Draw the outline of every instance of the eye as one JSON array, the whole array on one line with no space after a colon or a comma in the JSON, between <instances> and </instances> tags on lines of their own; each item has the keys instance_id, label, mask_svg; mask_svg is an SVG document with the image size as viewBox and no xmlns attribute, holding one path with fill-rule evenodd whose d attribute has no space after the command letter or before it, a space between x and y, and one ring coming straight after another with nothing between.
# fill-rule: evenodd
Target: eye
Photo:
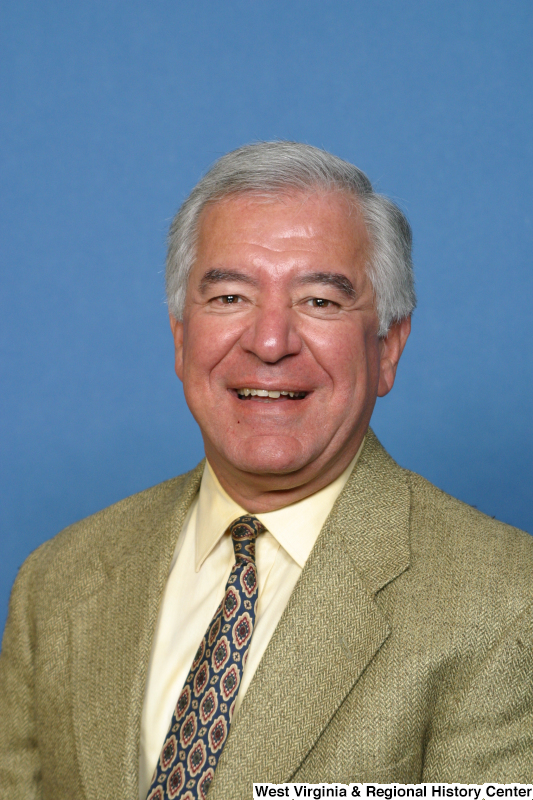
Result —
<instances>
[{"instance_id":1,"label":"eye","mask_svg":"<svg viewBox=\"0 0 533 800\"><path fill-rule=\"evenodd\" d=\"M207 300L208 304L211 309L220 313L235 311L242 311L247 305L248 299L239 294L228 293L228 294L215 295Z\"/></svg>"},{"instance_id":2,"label":"eye","mask_svg":"<svg viewBox=\"0 0 533 800\"><path fill-rule=\"evenodd\" d=\"M310 306L314 308L329 308L338 304L324 298L311 298L307 301Z\"/></svg>"}]
</instances>

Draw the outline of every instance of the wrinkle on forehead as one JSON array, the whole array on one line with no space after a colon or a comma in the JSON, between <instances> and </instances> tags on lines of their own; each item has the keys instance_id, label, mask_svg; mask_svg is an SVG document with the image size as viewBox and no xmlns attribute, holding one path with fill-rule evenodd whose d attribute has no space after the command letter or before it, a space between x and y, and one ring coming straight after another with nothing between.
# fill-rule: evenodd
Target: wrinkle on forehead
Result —
<instances>
[{"instance_id":1,"label":"wrinkle on forehead","mask_svg":"<svg viewBox=\"0 0 533 800\"><path fill-rule=\"evenodd\" d=\"M295 191L289 191L280 195L262 195L260 199L255 201L252 195L247 203L245 194L241 196L247 207L258 202L267 205L284 205L287 209L287 217L292 220L293 225L282 234L278 234L278 238L283 239L294 238L308 238L312 227L305 215L306 210L310 203L316 201L327 203L330 208L335 205L335 201L341 201L345 208L346 214L349 218L359 209L355 199L344 192L337 190L328 191L318 188L309 192Z\"/></svg>"},{"instance_id":2,"label":"wrinkle on forehead","mask_svg":"<svg viewBox=\"0 0 533 800\"><path fill-rule=\"evenodd\" d=\"M336 189L328 190L319 187L310 191L290 190L278 194L254 192L252 191L232 194L206 205L200 216L198 232L198 245L206 243L219 224L224 224L224 217L215 213L225 207L241 206L246 220L243 229L247 242L261 248L265 248L265 241L254 241L254 228L261 237L263 233L263 224L268 229L270 213L256 215L255 224L250 225L250 216L246 212L255 207L261 206L265 208L285 206L287 215L283 229L278 229L275 235L271 235L267 248L276 251L276 239L281 243L280 250L286 250L285 241L293 239L296 249L300 248L299 240L304 250L306 241L316 238L316 217L309 219L305 213L310 203L322 203L333 212L332 219L337 223L338 231L333 230L329 225L320 232L320 238L325 241L347 236L338 221L350 219L351 238L355 254L371 247L370 237L357 199L347 192ZM228 244L242 242L238 237L240 230L238 222L230 231L226 231ZM343 207L344 215L340 216L334 213L339 207L340 203Z\"/></svg>"}]
</instances>

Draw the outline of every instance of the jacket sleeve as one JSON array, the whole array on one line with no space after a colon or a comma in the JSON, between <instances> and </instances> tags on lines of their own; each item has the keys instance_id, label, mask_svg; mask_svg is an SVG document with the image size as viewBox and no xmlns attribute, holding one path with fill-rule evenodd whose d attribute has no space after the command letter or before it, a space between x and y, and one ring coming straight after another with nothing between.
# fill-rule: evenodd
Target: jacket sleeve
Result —
<instances>
[{"instance_id":1,"label":"jacket sleeve","mask_svg":"<svg viewBox=\"0 0 533 800\"><path fill-rule=\"evenodd\" d=\"M427 782L453 782L482 784L486 782L511 783L530 783L533 779L533 608L529 607L512 624L489 651L480 667L460 695L447 698L428 737L425 753L422 781Z\"/></svg>"},{"instance_id":2,"label":"jacket sleeve","mask_svg":"<svg viewBox=\"0 0 533 800\"><path fill-rule=\"evenodd\" d=\"M30 556L21 569L13 587L0 658L0 786L5 796L17 800L41 800L41 771L35 726L33 674L34 640L31 610L34 556Z\"/></svg>"}]
</instances>

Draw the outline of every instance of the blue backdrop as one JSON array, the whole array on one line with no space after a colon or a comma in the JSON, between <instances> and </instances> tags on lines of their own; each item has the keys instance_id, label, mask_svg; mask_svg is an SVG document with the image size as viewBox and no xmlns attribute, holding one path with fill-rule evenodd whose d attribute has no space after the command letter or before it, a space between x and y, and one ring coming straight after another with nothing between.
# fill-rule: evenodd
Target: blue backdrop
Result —
<instances>
[{"instance_id":1,"label":"blue backdrop","mask_svg":"<svg viewBox=\"0 0 533 800\"><path fill-rule=\"evenodd\" d=\"M484 512L533 532L531 303L532 297L532 74L530 48L533 10L531 0L357 0L326 2L311 0L150 0L88 0L4 0L1 24L3 201L1 223L2 439L0 571L0 630L5 618L9 588L22 561L32 549L66 525L117 500L192 467L202 455L201 441L173 372L173 354L164 301L163 270L167 222L202 173L223 152L257 139L290 138L321 146L357 164L406 210L414 229L419 305L394 392L378 403L373 425L395 459Z\"/></svg>"}]
</instances>

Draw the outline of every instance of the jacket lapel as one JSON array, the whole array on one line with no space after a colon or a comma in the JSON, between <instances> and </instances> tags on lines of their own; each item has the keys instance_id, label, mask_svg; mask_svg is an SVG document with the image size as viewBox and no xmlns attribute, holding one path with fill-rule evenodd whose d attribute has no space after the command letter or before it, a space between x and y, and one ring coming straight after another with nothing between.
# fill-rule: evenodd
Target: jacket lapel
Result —
<instances>
[{"instance_id":1,"label":"jacket lapel","mask_svg":"<svg viewBox=\"0 0 533 800\"><path fill-rule=\"evenodd\" d=\"M409 490L401 470L382 448L370 430L357 466L322 530L249 688L220 759L208 800L242 800L249 797L253 781L285 782L291 779L350 690L390 633L389 625L375 601L375 594L385 585L402 573L409 566Z\"/></svg>"},{"instance_id":2,"label":"jacket lapel","mask_svg":"<svg viewBox=\"0 0 533 800\"><path fill-rule=\"evenodd\" d=\"M99 585L94 592L80 601L71 614L73 708L76 744L82 780L88 800L111 797L131 800L138 797L140 727L147 669L153 636L161 599L177 539L189 507L198 489L203 468L202 463L176 491L158 516L140 514L128 532L129 553L117 560L111 542L108 553L103 553Z\"/></svg>"}]
</instances>

